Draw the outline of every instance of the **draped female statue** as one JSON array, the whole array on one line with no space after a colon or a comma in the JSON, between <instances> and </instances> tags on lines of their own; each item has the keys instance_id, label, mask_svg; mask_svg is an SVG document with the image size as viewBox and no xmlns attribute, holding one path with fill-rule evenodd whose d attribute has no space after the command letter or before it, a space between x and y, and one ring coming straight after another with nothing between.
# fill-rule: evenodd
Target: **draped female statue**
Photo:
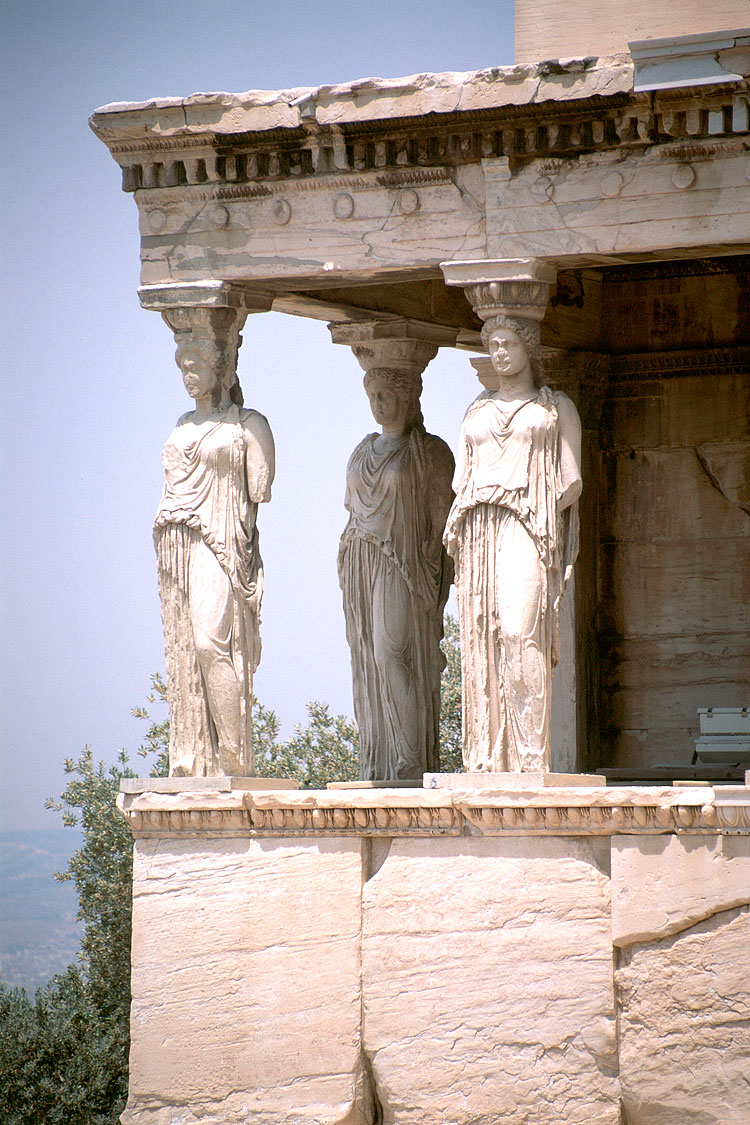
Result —
<instances>
[{"instance_id":1,"label":"draped female statue","mask_svg":"<svg viewBox=\"0 0 750 1125\"><path fill-rule=\"evenodd\" d=\"M251 719L252 678L260 658L259 613L264 579L255 518L258 504L270 499L274 468L274 443L266 418L255 411L244 409L235 370L239 340L234 309L189 309L165 313L178 341L176 359L196 408L180 417L163 450L164 488L154 527L165 642L170 726L170 776L252 775L253 771Z\"/></svg>"},{"instance_id":2,"label":"draped female statue","mask_svg":"<svg viewBox=\"0 0 750 1125\"><path fill-rule=\"evenodd\" d=\"M579 417L570 398L543 385L538 323L534 319L497 315L485 323L482 334L498 378L498 390L483 392L470 406L463 421L458 464L454 484L456 494L446 527L445 544L455 563L462 660L463 757L469 771L544 771L549 769L551 676L558 652L558 617L561 598L578 551L577 500L581 490Z\"/></svg>"},{"instance_id":3,"label":"draped female statue","mask_svg":"<svg viewBox=\"0 0 750 1125\"><path fill-rule=\"evenodd\" d=\"M409 371L378 368L368 371L364 383L375 420L383 431L367 435L354 451L348 464L345 504L350 514L340 545L339 572L352 665L354 706L360 737L360 772L363 780L419 779L425 771L439 769L440 675L445 662L440 648L443 610L451 581L451 566L442 544L442 535L451 499L452 453L441 439L425 432L420 406L421 377Z\"/></svg>"}]
</instances>

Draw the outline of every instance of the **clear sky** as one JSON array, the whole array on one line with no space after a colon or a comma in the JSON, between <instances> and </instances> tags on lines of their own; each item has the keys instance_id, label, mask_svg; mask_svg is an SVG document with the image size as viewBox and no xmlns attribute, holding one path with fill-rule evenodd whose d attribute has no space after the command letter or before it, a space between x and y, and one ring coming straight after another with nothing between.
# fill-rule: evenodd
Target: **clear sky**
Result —
<instances>
[{"instance_id":1,"label":"clear sky","mask_svg":"<svg viewBox=\"0 0 750 1125\"><path fill-rule=\"evenodd\" d=\"M0 31L3 76L0 217L2 236L2 350L4 402L2 438L1 827L53 827L59 820L42 805L64 785L62 762L90 742L97 756L112 761L121 745L135 752L144 731L129 709L145 701L151 674L164 666L151 525L161 489L160 450L176 418L190 405L173 358L174 339L157 314L139 309L137 212L132 198L120 192L120 170L86 125L89 114L101 104L204 91L237 91L335 83L357 78L509 65L513 58L513 0L404 0L362 5L342 0L289 4L255 0L128 0L6 0ZM351 448L374 427L361 384L362 372L349 349L332 344L324 323L268 313L247 319L239 368L246 404L267 414L277 441L278 472L273 501L258 514L266 581L262 631L264 651L255 692L280 715L285 735L305 717L305 701L320 699L351 715L349 665L336 572L337 542L344 524L343 477ZM425 372L424 411L427 427L455 446L463 410L480 389L465 353L442 351Z\"/></svg>"}]
</instances>

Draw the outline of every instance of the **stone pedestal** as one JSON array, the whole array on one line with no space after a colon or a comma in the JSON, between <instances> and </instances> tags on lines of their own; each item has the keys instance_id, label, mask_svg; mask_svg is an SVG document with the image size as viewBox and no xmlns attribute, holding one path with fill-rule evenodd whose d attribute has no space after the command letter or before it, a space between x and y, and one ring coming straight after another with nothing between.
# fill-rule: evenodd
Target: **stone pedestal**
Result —
<instances>
[{"instance_id":1,"label":"stone pedestal","mask_svg":"<svg viewBox=\"0 0 750 1125\"><path fill-rule=\"evenodd\" d=\"M604 776L593 774L567 774L551 772L545 773L541 772L505 772L501 773L477 772L453 773L449 774L437 773L424 774L424 788L434 789L473 790L511 792L530 792L551 787L559 788L589 786L604 786L605 780Z\"/></svg>"},{"instance_id":2,"label":"stone pedestal","mask_svg":"<svg viewBox=\"0 0 750 1125\"><path fill-rule=\"evenodd\" d=\"M623 1111L631 1125L694 1120L706 1125L738 1125L750 1117L750 1096L742 1075L750 1045L746 1016L750 1002L747 949L750 932L750 790L737 786L725 797L709 788L616 788L567 785L526 790L396 789L332 791L231 790L207 793L123 792L119 803L135 834L131 1083L125 1125L375 1125L503 1125L533 1121L537 1125L618 1125Z\"/></svg>"}]
</instances>

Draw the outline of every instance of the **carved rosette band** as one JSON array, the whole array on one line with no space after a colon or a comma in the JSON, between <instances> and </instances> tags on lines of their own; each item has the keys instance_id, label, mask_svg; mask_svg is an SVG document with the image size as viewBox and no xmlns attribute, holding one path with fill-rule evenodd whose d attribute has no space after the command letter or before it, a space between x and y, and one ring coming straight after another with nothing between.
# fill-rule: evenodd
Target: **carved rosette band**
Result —
<instances>
[{"instance_id":1,"label":"carved rosette band","mask_svg":"<svg viewBox=\"0 0 750 1125\"><path fill-rule=\"evenodd\" d=\"M600 789L589 804L581 793L574 798L547 789L544 799L512 795L483 799L466 795L428 804L421 793L410 802L344 802L298 800L236 792L202 802L193 799L184 807L179 799L121 794L117 803L136 837L196 834L258 836L361 836L502 835L605 836L618 835L709 834L750 835L750 792L736 803L715 800L713 790L662 789L651 792L641 790L636 799L616 791L605 794Z\"/></svg>"}]
</instances>

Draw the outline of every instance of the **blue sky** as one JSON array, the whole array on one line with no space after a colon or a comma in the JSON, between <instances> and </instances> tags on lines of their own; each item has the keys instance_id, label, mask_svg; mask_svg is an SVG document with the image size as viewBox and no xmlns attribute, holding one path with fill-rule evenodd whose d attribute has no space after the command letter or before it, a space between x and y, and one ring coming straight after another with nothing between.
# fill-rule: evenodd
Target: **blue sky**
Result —
<instances>
[{"instance_id":1,"label":"blue sky","mask_svg":"<svg viewBox=\"0 0 750 1125\"><path fill-rule=\"evenodd\" d=\"M1 211L4 421L0 446L2 465L0 772L0 824L3 828L52 827L59 821L42 804L64 786L62 762L90 742L96 755L110 761L122 745L135 752L144 731L129 709L145 701L151 673L164 667L151 525L161 489L160 450L176 418L190 406L173 357L173 338L158 316L139 308L137 212L132 198L120 192L120 173L106 149L89 130L86 118L102 103L204 91L266 89L334 83L357 78L508 65L513 59L513 1L446 2L276 4L245 0L110 3L9 0L1 26L3 83ZM277 441L278 473L273 501L258 516L267 579L262 628L264 654L255 682L258 696L278 712L286 734L305 717L305 701L319 698L351 714L349 666L336 572L337 541L344 524L343 480L347 457L360 437L374 428L361 385L361 371L349 349L333 345L324 324L273 313L248 319L239 367L246 404L267 414ZM463 409L480 389L465 353L444 351L427 369L423 402L426 425L455 447Z\"/></svg>"}]
</instances>

